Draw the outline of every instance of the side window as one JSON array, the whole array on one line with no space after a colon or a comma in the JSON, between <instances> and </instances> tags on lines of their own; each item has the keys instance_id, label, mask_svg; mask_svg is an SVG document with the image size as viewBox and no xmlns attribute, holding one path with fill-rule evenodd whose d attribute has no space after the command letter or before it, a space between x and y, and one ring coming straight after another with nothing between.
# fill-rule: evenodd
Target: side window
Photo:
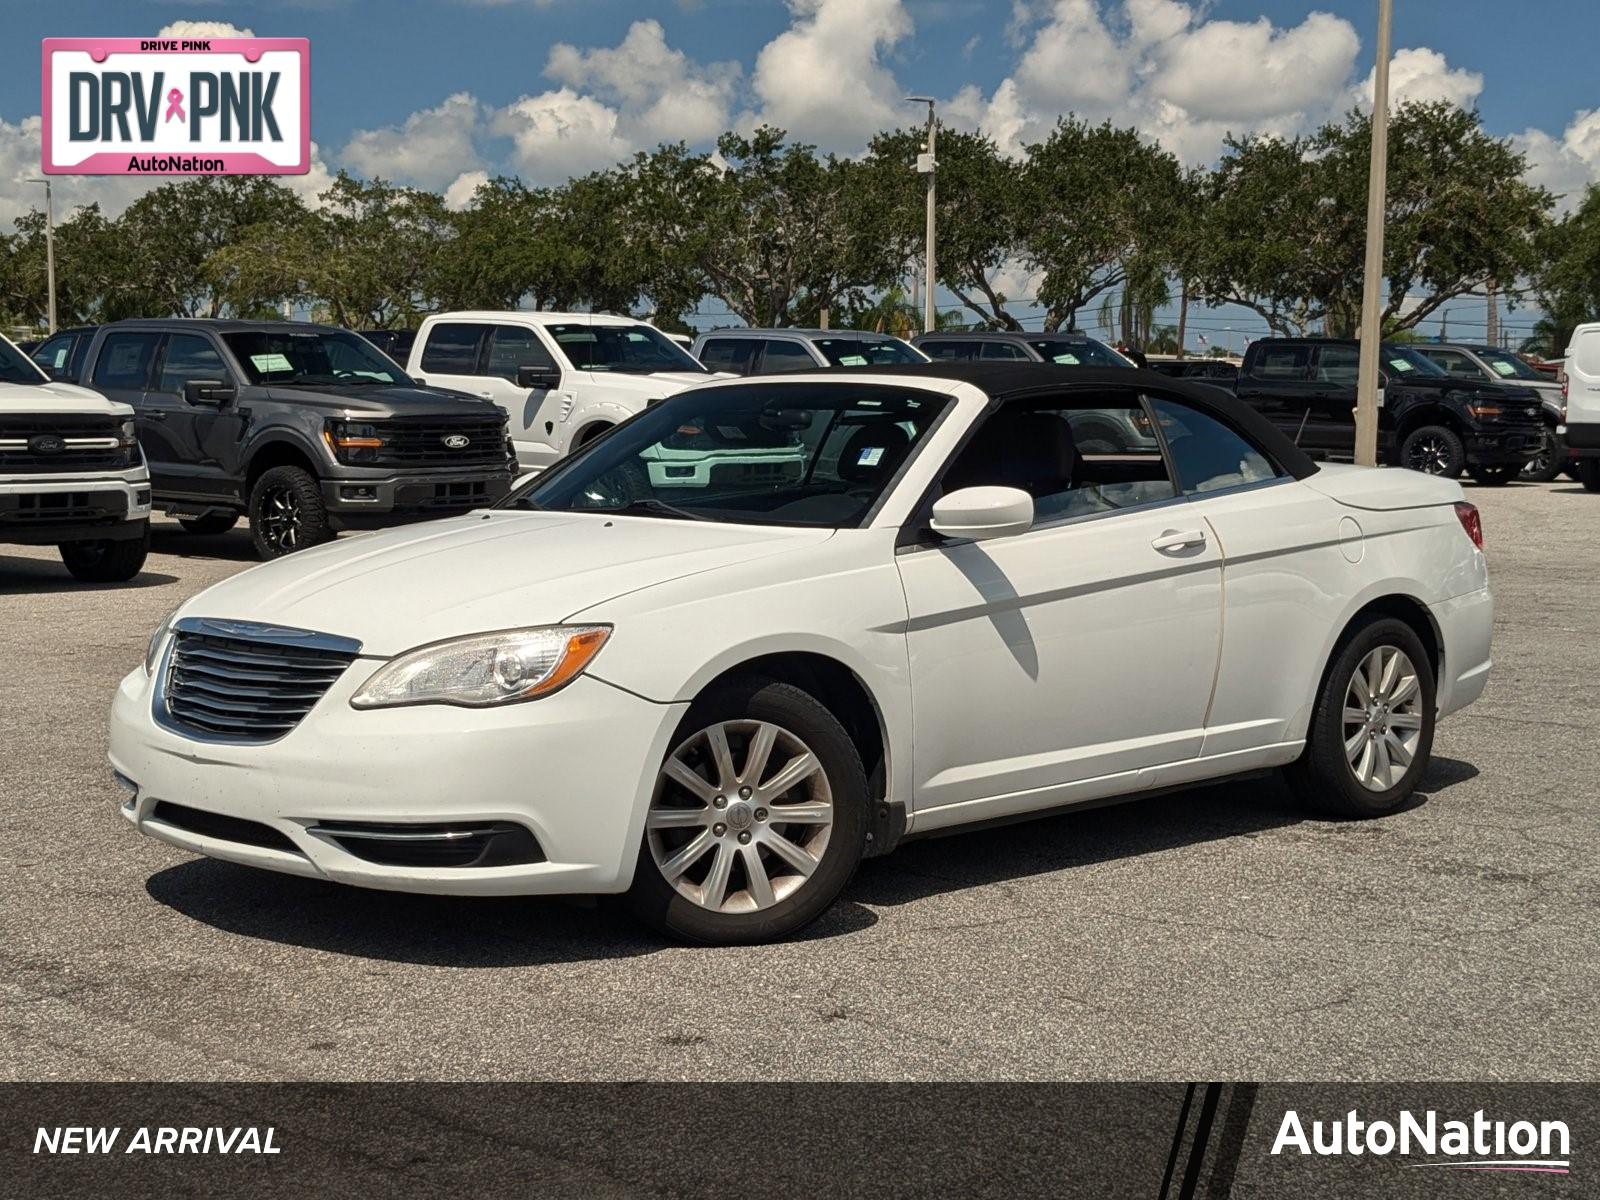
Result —
<instances>
[{"instance_id":1,"label":"side window","mask_svg":"<svg viewBox=\"0 0 1600 1200\"><path fill-rule=\"evenodd\" d=\"M1008 342L998 341L986 341L981 344L981 350L980 359L987 361L1032 361L1027 353L1020 347Z\"/></svg>"},{"instance_id":2,"label":"side window","mask_svg":"<svg viewBox=\"0 0 1600 1200\"><path fill-rule=\"evenodd\" d=\"M1443 369L1451 376L1458 379L1478 381L1483 379L1484 374L1468 356L1458 351L1448 350L1427 350L1419 347L1419 352Z\"/></svg>"},{"instance_id":3,"label":"side window","mask_svg":"<svg viewBox=\"0 0 1600 1200\"><path fill-rule=\"evenodd\" d=\"M976 356L977 344L969 341L935 340L919 344L920 349L935 361L972 361Z\"/></svg>"},{"instance_id":4,"label":"side window","mask_svg":"<svg viewBox=\"0 0 1600 1200\"><path fill-rule=\"evenodd\" d=\"M487 327L481 325L458 323L438 323L429 330L421 361L422 371L459 375L478 374L477 364L480 345Z\"/></svg>"},{"instance_id":5,"label":"side window","mask_svg":"<svg viewBox=\"0 0 1600 1200\"><path fill-rule=\"evenodd\" d=\"M1200 494L1275 479L1283 474L1269 459L1237 433L1213 417L1187 405L1166 399L1151 397L1151 406L1160 424L1184 494Z\"/></svg>"},{"instance_id":6,"label":"side window","mask_svg":"<svg viewBox=\"0 0 1600 1200\"><path fill-rule=\"evenodd\" d=\"M1025 490L1034 498L1036 520L1042 522L1114 511L1174 498L1177 494L1149 420L1136 395L1120 392L1086 396L1070 405L1054 400L1008 405L989 418L948 469L942 484L944 492L972 486L1007 486Z\"/></svg>"},{"instance_id":7,"label":"side window","mask_svg":"<svg viewBox=\"0 0 1600 1200\"><path fill-rule=\"evenodd\" d=\"M93 376L94 386L118 389L142 390L147 386L151 361L161 335L153 332L143 333L115 333L107 336L100 349Z\"/></svg>"},{"instance_id":8,"label":"side window","mask_svg":"<svg viewBox=\"0 0 1600 1200\"><path fill-rule=\"evenodd\" d=\"M805 347L797 343L777 339L764 342L764 351L759 372L761 374L772 374L815 369L817 364Z\"/></svg>"},{"instance_id":9,"label":"side window","mask_svg":"<svg viewBox=\"0 0 1600 1200\"><path fill-rule=\"evenodd\" d=\"M1262 349L1252 372L1256 378L1271 381L1306 381L1310 358L1309 348L1303 346L1282 346L1266 345Z\"/></svg>"},{"instance_id":10,"label":"side window","mask_svg":"<svg viewBox=\"0 0 1600 1200\"><path fill-rule=\"evenodd\" d=\"M699 358L703 365L714 371L722 371L745 375L751 373L751 365L758 346L756 341L746 338L719 337L707 339L704 343Z\"/></svg>"},{"instance_id":11,"label":"side window","mask_svg":"<svg viewBox=\"0 0 1600 1200\"><path fill-rule=\"evenodd\" d=\"M1357 387L1359 372L1359 349L1346 346L1323 346L1318 349L1315 379L1319 382L1327 383L1342 387Z\"/></svg>"},{"instance_id":12,"label":"side window","mask_svg":"<svg viewBox=\"0 0 1600 1200\"><path fill-rule=\"evenodd\" d=\"M188 379L206 379L227 381L229 377L220 354L207 338L191 334L173 334L168 341L156 390L171 393L181 393Z\"/></svg>"},{"instance_id":13,"label":"side window","mask_svg":"<svg viewBox=\"0 0 1600 1200\"><path fill-rule=\"evenodd\" d=\"M556 363L533 329L523 326L499 325L493 326L486 375L501 377L514 382L519 367L526 366L554 369Z\"/></svg>"},{"instance_id":14,"label":"side window","mask_svg":"<svg viewBox=\"0 0 1600 1200\"><path fill-rule=\"evenodd\" d=\"M63 378L70 372L71 356L76 335L64 334L50 338L34 350L30 356L38 366L53 378Z\"/></svg>"}]
</instances>

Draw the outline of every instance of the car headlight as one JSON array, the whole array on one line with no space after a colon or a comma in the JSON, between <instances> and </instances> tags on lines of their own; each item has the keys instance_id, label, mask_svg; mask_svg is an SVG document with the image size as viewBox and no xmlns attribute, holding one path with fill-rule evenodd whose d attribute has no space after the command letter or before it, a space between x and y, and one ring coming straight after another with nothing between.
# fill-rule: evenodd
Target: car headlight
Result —
<instances>
[{"instance_id":1,"label":"car headlight","mask_svg":"<svg viewBox=\"0 0 1600 1200\"><path fill-rule=\"evenodd\" d=\"M154 630L147 645L144 664L147 675L153 674L158 659L180 605L169 611Z\"/></svg>"},{"instance_id":2,"label":"car headlight","mask_svg":"<svg viewBox=\"0 0 1600 1200\"><path fill-rule=\"evenodd\" d=\"M578 677L603 646L611 631L610 626L576 625L518 629L448 640L412 650L390 661L363 684L349 701L357 709L433 703L472 707L485 707L534 699L551 694Z\"/></svg>"}]
</instances>

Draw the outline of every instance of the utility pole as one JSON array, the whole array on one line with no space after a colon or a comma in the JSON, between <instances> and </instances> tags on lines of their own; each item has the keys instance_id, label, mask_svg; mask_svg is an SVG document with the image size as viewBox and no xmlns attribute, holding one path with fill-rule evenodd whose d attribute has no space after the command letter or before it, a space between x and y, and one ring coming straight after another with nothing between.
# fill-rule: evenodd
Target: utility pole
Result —
<instances>
[{"instance_id":1,"label":"utility pole","mask_svg":"<svg viewBox=\"0 0 1600 1200\"><path fill-rule=\"evenodd\" d=\"M28 181L44 185L46 195L46 239L48 306L48 332L53 335L58 328L56 274L53 240L53 200L52 183L48 178L30 177Z\"/></svg>"},{"instance_id":2,"label":"utility pole","mask_svg":"<svg viewBox=\"0 0 1600 1200\"><path fill-rule=\"evenodd\" d=\"M1180 309L1178 318L1177 333L1177 357L1180 361L1186 357L1185 342L1189 296L1188 281L1185 277L1181 282Z\"/></svg>"},{"instance_id":3,"label":"utility pole","mask_svg":"<svg viewBox=\"0 0 1600 1200\"><path fill-rule=\"evenodd\" d=\"M924 331L935 332L937 320L934 295L936 280L936 131L935 100L929 97L909 96L904 99L910 103L925 103L927 107L927 132L924 152L918 155L915 170L926 177L926 212L924 290Z\"/></svg>"},{"instance_id":4,"label":"utility pole","mask_svg":"<svg viewBox=\"0 0 1600 1200\"><path fill-rule=\"evenodd\" d=\"M1500 346L1500 324L1497 297L1497 286L1494 280L1489 280L1486 285L1486 302L1487 306L1486 327L1486 342L1492 346Z\"/></svg>"},{"instance_id":5,"label":"utility pole","mask_svg":"<svg viewBox=\"0 0 1600 1200\"><path fill-rule=\"evenodd\" d=\"M1355 463L1375 467L1377 460L1379 361L1381 350L1381 292L1383 268L1387 160L1389 75L1393 0L1379 0L1379 10L1371 134L1366 245L1361 320L1357 407L1355 413Z\"/></svg>"}]
</instances>

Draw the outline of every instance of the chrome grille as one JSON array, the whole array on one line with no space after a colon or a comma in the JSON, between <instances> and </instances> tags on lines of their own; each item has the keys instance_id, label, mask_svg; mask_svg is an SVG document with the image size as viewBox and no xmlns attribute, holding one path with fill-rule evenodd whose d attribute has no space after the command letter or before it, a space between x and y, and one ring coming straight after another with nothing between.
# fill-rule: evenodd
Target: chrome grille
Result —
<instances>
[{"instance_id":1,"label":"chrome grille","mask_svg":"<svg viewBox=\"0 0 1600 1200\"><path fill-rule=\"evenodd\" d=\"M0 417L0 470L7 472L62 472L92 468L126 468L136 461L121 440L121 422L119 418L85 414L27 414Z\"/></svg>"},{"instance_id":2,"label":"chrome grille","mask_svg":"<svg viewBox=\"0 0 1600 1200\"><path fill-rule=\"evenodd\" d=\"M159 695L166 724L212 738L258 742L274 741L291 731L319 701L359 652L359 643L302 630L211 619L184 619L176 624Z\"/></svg>"}]
</instances>

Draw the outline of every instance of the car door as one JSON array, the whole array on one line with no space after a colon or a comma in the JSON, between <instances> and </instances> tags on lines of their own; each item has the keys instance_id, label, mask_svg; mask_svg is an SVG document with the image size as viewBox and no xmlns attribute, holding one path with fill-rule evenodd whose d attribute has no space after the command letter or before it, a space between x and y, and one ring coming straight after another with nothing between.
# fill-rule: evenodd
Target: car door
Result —
<instances>
[{"instance_id":1,"label":"car door","mask_svg":"<svg viewBox=\"0 0 1600 1200\"><path fill-rule=\"evenodd\" d=\"M88 384L109 399L134 407L137 436L148 464L154 486L159 490L169 489L182 472L181 456L167 427L171 406L148 392L157 350L163 336L159 331L122 331L107 333L96 352Z\"/></svg>"},{"instance_id":2,"label":"car door","mask_svg":"<svg viewBox=\"0 0 1600 1200\"><path fill-rule=\"evenodd\" d=\"M561 373L555 359L534 328L516 324L496 324L490 330L485 365L473 391L496 402L508 415L508 427L521 469L542 469L560 457L555 430L560 420ZM525 367L549 373L550 386L529 388L518 385L518 374Z\"/></svg>"},{"instance_id":3,"label":"car door","mask_svg":"<svg viewBox=\"0 0 1600 1200\"><path fill-rule=\"evenodd\" d=\"M201 496L237 495L240 450L247 418L237 399L239 381L226 365L218 347L208 333L168 333L159 351L153 382L143 401L148 412L160 412L165 437L175 456L171 471L175 489ZM192 380L212 380L234 390L234 399L222 402L191 402L185 398L185 385Z\"/></svg>"},{"instance_id":4,"label":"car door","mask_svg":"<svg viewBox=\"0 0 1600 1200\"><path fill-rule=\"evenodd\" d=\"M1341 457L1354 457L1354 413L1359 375L1359 349L1353 346L1330 344L1315 348L1312 366L1312 379L1305 428L1298 442L1302 447Z\"/></svg>"},{"instance_id":5,"label":"car door","mask_svg":"<svg viewBox=\"0 0 1600 1200\"><path fill-rule=\"evenodd\" d=\"M1264 342L1252 348L1253 357L1247 361L1249 371L1240 377L1237 394L1298 444L1307 445L1304 440L1310 424L1313 391L1310 348L1304 344Z\"/></svg>"},{"instance_id":6,"label":"car door","mask_svg":"<svg viewBox=\"0 0 1600 1200\"><path fill-rule=\"evenodd\" d=\"M1028 401L1014 399L987 420L943 474L941 490L997 485L1022 487L1035 497L1035 525L1023 535L984 541L949 541L928 533L896 554L909 609L908 637L915 747L913 770L919 829L1020 812L1123 790L1140 772L1199 754L1222 628L1221 557L1213 539L1178 494L1136 390L1119 388L1064 392ZM1080 454L1072 429L1076 426L1123 430L1123 443Z\"/></svg>"},{"instance_id":7,"label":"car door","mask_svg":"<svg viewBox=\"0 0 1600 1200\"><path fill-rule=\"evenodd\" d=\"M981 343L980 360L988 362L998 361L1005 362L1020 362L1037 361L1025 349L1012 343L1004 341L986 341Z\"/></svg>"}]
</instances>

